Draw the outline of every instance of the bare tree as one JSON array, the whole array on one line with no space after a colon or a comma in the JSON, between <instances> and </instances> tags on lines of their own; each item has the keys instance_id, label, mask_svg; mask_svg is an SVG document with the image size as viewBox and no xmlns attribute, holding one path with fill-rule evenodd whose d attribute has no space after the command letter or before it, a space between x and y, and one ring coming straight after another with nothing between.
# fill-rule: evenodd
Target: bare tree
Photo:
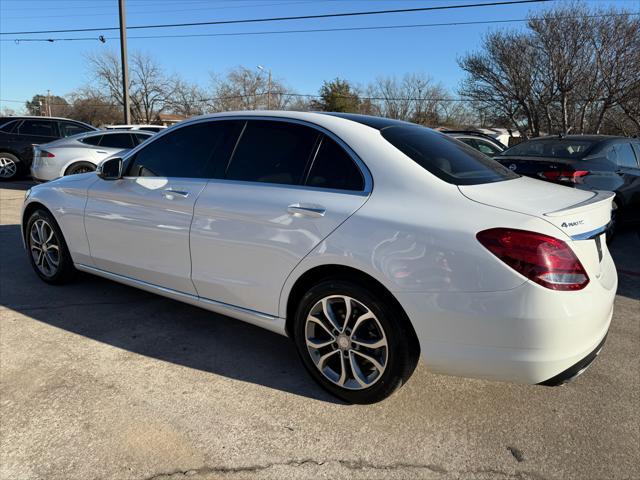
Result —
<instances>
[{"instance_id":1,"label":"bare tree","mask_svg":"<svg viewBox=\"0 0 640 480\"><path fill-rule=\"evenodd\" d=\"M187 117L204 114L209 108L207 100L207 95L204 89L195 84L189 83L177 77L172 88L172 95L167 101L167 109L173 113Z\"/></svg>"},{"instance_id":2,"label":"bare tree","mask_svg":"<svg viewBox=\"0 0 640 480\"><path fill-rule=\"evenodd\" d=\"M555 131L583 133L603 131L607 128L619 133L621 125L631 123L640 131L638 104L640 75L640 20L617 9L590 10L583 3L571 2L530 18L527 32L494 32L485 37L481 51L464 56L458 63L468 74L460 89L460 94L468 99L489 118L505 118L523 134L537 136L543 131L550 133ZM624 116L624 121L612 118Z\"/></svg>"},{"instance_id":3,"label":"bare tree","mask_svg":"<svg viewBox=\"0 0 640 480\"><path fill-rule=\"evenodd\" d=\"M267 97L270 97L270 108L277 110L288 109L292 102L293 96L288 94L286 86L279 79L272 79L270 86L267 76L259 71L240 66L230 70L223 78L212 74L211 78L213 86L213 97L210 101L212 109L216 111L267 109Z\"/></svg>"},{"instance_id":4,"label":"bare tree","mask_svg":"<svg viewBox=\"0 0 640 480\"><path fill-rule=\"evenodd\" d=\"M132 106L132 115L137 122L150 123L166 108L173 93L176 83L175 79L170 78L157 63L150 56L135 52L130 57L130 84L129 88ZM112 99L116 104L124 105L121 87L121 70L119 57L113 51L101 54L90 56L89 62L95 76L96 92L102 96Z\"/></svg>"}]
</instances>

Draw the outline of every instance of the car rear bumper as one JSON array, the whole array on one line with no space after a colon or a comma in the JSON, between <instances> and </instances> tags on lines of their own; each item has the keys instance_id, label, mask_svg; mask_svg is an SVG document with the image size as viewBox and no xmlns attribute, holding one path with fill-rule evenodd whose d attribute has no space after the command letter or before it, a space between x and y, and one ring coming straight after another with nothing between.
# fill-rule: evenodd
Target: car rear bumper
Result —
<instances>
[{"instance_id":1,"label":"car rear bumper","mask_svg":"<svg viewBox=\"0 0 640 480\"><path fill-rule=\"evenodd\" d=\"M543 382L538 383L541 385L548 386L558 386L563 385L571 381L583 373L595 360L603 348L606 341L607 335L605 336L595 349L585 357L572 366L553 377Z\"/></svg>"},{"instance_id":2,"label":"car rear bumper","mask_svg":"<svg viewBox=\"0 0 640 480\"><path fill-rule=\"evenodd\" d=\"M436 373L528 384L553 383L575 374L593 360L607 334L613 313L613 305L617 284L617 275L612 261L601 275L609 278L593 279L585 289L575 292L556 292L530 282L509 291L497 292L450 293L395 293L411 320L419 340L423 359L428 369Z\"/></svg>"}]
</instances>

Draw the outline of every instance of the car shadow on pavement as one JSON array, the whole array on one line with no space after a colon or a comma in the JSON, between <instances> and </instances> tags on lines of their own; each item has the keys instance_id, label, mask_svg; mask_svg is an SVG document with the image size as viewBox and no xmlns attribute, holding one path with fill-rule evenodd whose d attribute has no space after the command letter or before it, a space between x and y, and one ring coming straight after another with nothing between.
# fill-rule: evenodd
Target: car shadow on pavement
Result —
<instances>
[{"instance_id":1,"label":"car shadow on pavement","mask_svg":"<svg viewBox=\"0 0 640 480\"><path fill-rule=\"evenodd\" d=\"M609 246L612 255L618 271L618 295L637 300L640 300L640 227L636 226L630 226L619 230Z\"/></svg>"},{"instance_id":2,"label":"car shadow on pavement","mask_svg":"<svg viewBox=\"0 0 640 480\"><path fill-rule=\"evenodd\" d=\"M38 184L30 179L25 179L23 180L9 181L5 181L0 183L0 188L7 190L20 190L25 191L34 186Z\"/></svg>"},{"instance_id":3,"label":"car shadow on pavement","mask_svg":"<svg viewBox=\"0 0 640 480\"><path fill-rule=\"evenodd\" d=\"M19 225L0 225L0 243L3 247L0 257L0 304L4 307L55 327L131 352L218 375L332 403L341 403L315 384L304 369L290 340L284 337L246 323L87 274L80 274L73 283L63 286L51 286L41 281L32 270L21 244Z\"/></svg>"}]
</instances>

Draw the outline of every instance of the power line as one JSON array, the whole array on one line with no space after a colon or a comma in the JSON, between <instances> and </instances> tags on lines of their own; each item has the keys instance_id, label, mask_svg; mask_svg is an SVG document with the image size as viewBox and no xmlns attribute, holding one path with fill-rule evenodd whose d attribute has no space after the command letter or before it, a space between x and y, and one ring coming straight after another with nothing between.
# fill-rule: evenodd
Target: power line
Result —
<instances>
[{"instance_id":1,"label":"power line","mask_svg":"<svg viewBox=\"0 0 640 480\"><path fill-rule=\"evenodd\" d=\"M362 31L419 28L450 26L461 26L526 22L530 20L534 20L541 17L531 17L527 18L473 21L447 22L438 23L395 25L352 27L344 27L309 29L282 30L274 31L230 32L195 34L153 35L139 36L128 36L129 39L187 38L211 37L226 36L244 36L265 35L284 34L317 33L348 31ZM23 38L1 39L0 40L5 42L12 41L18 44L21 42L45 42L68 41L91 41L116 40L120 37L101 37L52 38ZM625 12L625 13L589 15L585 17L581 16L558 16L553 18L561 19L584 18L597 18L627 16L638 16L640 13Z\"/></svg>"},{"instance_id":2,"label":"power line","mask_svg":"<svg viewBox=\"0 0 640 480\"><path fill-rule=\"evenodd\" d=\"M548 2L554 0L506 0L486 3L462 4L412 8L380 10L372 11L349 12L309 15L303 15L284 17L276 17L230 20L165 24L140 25L128 27L129 30L142 29L174 28L213 25L274 22L300 20L379 15L398 13L410 13L441 10L448 10L469 8L538 3ZM118 27L105 27L101 28L64 29L54 30L27 31L9 32L0 32L0 35L15 35L82 32L113 31L120 29Z\"/></svg>"}]
</instances>

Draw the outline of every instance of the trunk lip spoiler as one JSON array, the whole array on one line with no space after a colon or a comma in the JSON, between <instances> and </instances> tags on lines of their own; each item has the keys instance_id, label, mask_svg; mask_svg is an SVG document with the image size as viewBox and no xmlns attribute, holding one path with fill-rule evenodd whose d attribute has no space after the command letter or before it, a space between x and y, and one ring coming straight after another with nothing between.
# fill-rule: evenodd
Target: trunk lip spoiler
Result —
<instances>
[{"instance_id":1,"label":"trunk lip spoiler","mask_svg":"<svg viewBox=\"0 0 640 480\"><path fill-rule=\"evenodd\" d=\"M593 191L594 195L592 197L585 200L581 202L568 207L563 208L555 211L545 213L542 215L549 217L556 217L564 215L568 213L578 213L587 207L606 200L611 199L615 196L615 192L605 191Z\"/></svg>"}]
</instances>

